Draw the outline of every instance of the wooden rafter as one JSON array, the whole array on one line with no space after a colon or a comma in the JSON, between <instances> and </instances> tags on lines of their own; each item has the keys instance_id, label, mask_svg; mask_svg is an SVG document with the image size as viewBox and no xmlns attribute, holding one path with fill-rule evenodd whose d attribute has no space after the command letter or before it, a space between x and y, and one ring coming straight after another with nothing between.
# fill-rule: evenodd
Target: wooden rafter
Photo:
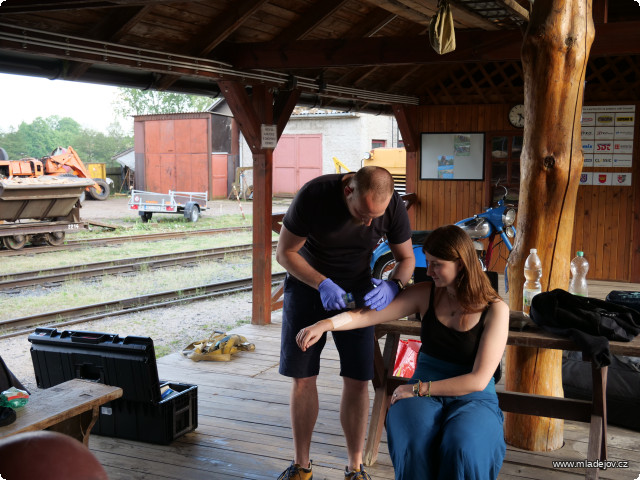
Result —
<instances>
[{"instance_id":1,"label":"wooden rafter","mask_svg":"<svg viewBox=\"0 0 640 480\"><path fill-rule=\"evenodd\" d=\"M293 41L302 39L318 25L328 18L348 0L317 0L312 7L301 15L300 19L292 24L289 28L281 32L273 41L275 44L286 43Z\"/></svg>"},{"instance_id":2,"label":"wooden rafter","mask_svg":"<svg viewBox=\"0 0 640 480\"><path fill-rule=\"evenodd\" d=\"M130 1L126 0L75 0L55 1L51 2L47 1L29 0L6 0L2 6L2 14L18 14L68 10L94 8L116 8L136 6L145 6L157 4L167 4L166 0L134 0Z\"/></svg>"},{"instance_id":3,"label":"wooden rafter","mask_svg":"<svg viewBox=\"0 0 640 480\"><path fill-rule=\"evenodd\" d=\"M114 43L119 41L123 36L129 32L137 22L148 10L150 6L136 6L110 11L92 30L92 38L96 40L101 40ZM71 62L65 77L74 81L79 78L91 67L91 63L81 62Z\"/></svg>"},{"instance_id":4,"label":"wooden rafter","mask_svg":"<svg viewBox=\"0 0 640 480\"><path fill-rule=\"evenodd\" d=\"M485 31L467 30L456 32L457 49L453 52L445 55L439 55L429 47L427 38L423 36L383 38L381 37L333 40L305 40L283 45L271 43L255 43L230 46L222 52L224 60L239 68L255 69L264 68L284 69L371 65L425 64L457 62L483 62L519 60L523 34L518 30L491 32ZM592 57L620 55L640 55L640 25L636 22L620 22L615 24L604 24L598 26L598 33L592 49Z\"/></svg>"},{"instance_id":5,"label":"wooden rafter","mask_svg":"<svg viewBox=\"0 0 640 480\"><path fill-rule=\"evenodd\" d=\"M190 53L193 56L205 57L211 53L221 42L237 29L252 15L269 0L242 0L233 4L224 14L220 15L222 20L218 19L212 22L197 35L195 37ZM154 84L158 89L165 90L176 81L179 77L174 75L164 75Z\"/></svg>"},{"instance_id":6,"label":"wooden rafter","mask_svg":"<svg viewBox=\"0 0 640 480\"><path fill-rule=\"evenodd\" d=\"M497 3L501 5L506 9L510 11L524 20L528 22L529 20L529 12L518 3L514 0L493 0Z\"/></svg>"}]
</instances>

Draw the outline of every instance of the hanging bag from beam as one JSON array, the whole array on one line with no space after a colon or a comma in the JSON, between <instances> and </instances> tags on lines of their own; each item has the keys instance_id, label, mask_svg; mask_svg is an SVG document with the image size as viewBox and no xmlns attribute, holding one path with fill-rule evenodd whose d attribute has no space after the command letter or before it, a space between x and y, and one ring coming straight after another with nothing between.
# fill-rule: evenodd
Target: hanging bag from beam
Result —
<instances>
[{"instance_id":1,"label":"hanging bag from beam","mask_svg":"<svg viewBox=\"0 0 640 480\"><path fill-rule=\"evenodd\" d=\"M431 45L437 53L441 55L455 50L456 46L454 26L453 18L448 0L438 0L438 12L431 19L429 27L429 37Z\"/></svg>"}]
</instances>

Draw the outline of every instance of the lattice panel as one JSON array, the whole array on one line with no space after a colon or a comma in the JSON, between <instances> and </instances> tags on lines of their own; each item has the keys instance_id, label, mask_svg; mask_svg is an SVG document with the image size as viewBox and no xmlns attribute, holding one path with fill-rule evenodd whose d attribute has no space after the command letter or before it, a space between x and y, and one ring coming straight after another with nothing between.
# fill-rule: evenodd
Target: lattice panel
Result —
<instances>
[{"instance_id":1,"label":"lattice panel","mask_svg":"<svg viewBox=\"0 0 640 480\"><path fill-rule=\"evenodd\" d=\"M441 73L437 78L433 77L433 67L424 67L416 75L423 75L418 91L421 97L421 104L477 104L510 103L521 101L524 93L523 89L522 70L520 62L506 62L502 63L451 64L437 66ZM413 77L411 81L417 81Z\"/></svg>"},{"instance_id":2,"label":"lattice panel","mask_svg":"<svg viewBox=\"0 0 640 480\"><path fill-rule=\"evenodd\" d=\"M640 56L625 56L623 57L601 57L590 60L587 67L585 101L599 101L622 100L627 101L640 100Z\"/></svg>"},{"instance_id":3,"label":"lattice panel","mask_svg":"<svg viewBox=\"0 0 640 480\"><path fill-rule=\"evenodd\" d=\"M446 64L423 66L413 71L395 86L401 89L414 89L420 96L421 104L428 105L515 103L523 101L524 95L524 88L521 62L504 62L503 63L453 64ZM592 59L588 62L586 81L585 102L602 101L640 101L640 56L623 56L621 57L601 57Z\"/></svg>"}]
</instances>

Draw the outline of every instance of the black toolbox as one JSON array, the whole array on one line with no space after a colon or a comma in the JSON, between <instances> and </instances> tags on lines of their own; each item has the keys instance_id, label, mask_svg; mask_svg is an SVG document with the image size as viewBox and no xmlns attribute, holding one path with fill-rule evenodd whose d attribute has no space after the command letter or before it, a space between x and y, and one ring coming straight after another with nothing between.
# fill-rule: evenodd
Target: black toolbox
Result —
<instances>
[{"instance_id":1,"label":"black toolbox","mask_svg":"<svg viewBox=\"0 0 640 480\"><path fill-rule=\"evenodd\" d=\"M102 406L98 420L91 431L96 434L160 444L166 444L197 427L197 386L174 382L160 381L158 377L153 340L148 337L127 336L123 338L113 334L79 331L58 331L52 328L38 328L27 338L31 343L31 355L38 387L47 388L74 378L81 378L123 388L123 397ZM170 388L163 399L161 393L161 387Z\"/></svg>"}]
</instances>

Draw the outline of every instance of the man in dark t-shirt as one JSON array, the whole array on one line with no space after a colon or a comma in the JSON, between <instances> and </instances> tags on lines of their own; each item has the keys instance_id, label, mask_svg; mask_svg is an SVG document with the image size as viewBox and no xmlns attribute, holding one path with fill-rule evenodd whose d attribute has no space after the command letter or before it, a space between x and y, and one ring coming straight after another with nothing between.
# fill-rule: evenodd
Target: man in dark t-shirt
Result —
<instances>
[{"instance_id":1,"label":"man in dark t-shirt","mask_svg":"<svg viewBox=\"0 0 640 480\"><path fill-rule=\"evenodd\" d=\"M393 179L386 169L370 166L353 173L321 176L306 183L297 194L284 217L276 254L277 261L289 272L285 281L280 364L280 374L292 377L291 412L294 446L294 461L279 478L312 479L309 453L312 435L319 409L316 383L321 355L327 336L303 353L294 341L298 331L322 319L330 317L349 307L350 293L356 306L380 310L386 307L411 278L415 263L411 242L411 230L405 206L393 187ZM373 376L374 328L368 328L332 333L340 358L340 374L344 378L340 415L347 446L348 461L344 477L349 480L370 478L361 466L369 405L368 382ZM387 236L397 264L387 280L372 279L370 265L372 253L383 234Z\"/></svg>"}]
</instances>

